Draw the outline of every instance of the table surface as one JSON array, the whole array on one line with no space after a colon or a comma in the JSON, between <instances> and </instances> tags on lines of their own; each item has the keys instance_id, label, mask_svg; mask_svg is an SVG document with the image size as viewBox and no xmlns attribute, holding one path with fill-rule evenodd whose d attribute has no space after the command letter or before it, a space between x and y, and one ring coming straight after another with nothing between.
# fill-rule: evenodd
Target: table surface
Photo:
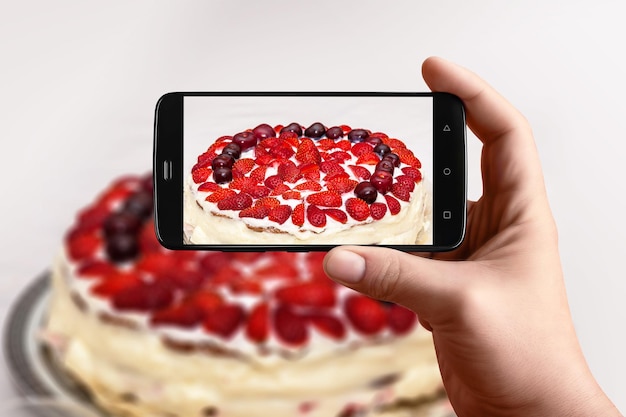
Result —
<instances>
[{"instance_id":1,"label":"table surface","mask_svg":"<svg viewBox=\"0 0 626 417\"><path fill-rule=\"evenodd\" d=\"M151 169L153 111L156 101L164 92L204 90L279 90L428 91L420 76L420 62L429 55L444 56L478 72L515 104L531 122L540 154L550 200L559 229L560 247L570 305L581 344L591 369L605 391L621 410L626 410L626 396L621 379L626 373L626 302L626 275L623 270L626 200L622 189L625 138L621 127L626 111L625 53L621 40L626 39L623 4L609 1L473 1L412 2L343 1L291 2L283 0L261 2L193 1L81 2L79 1L0 2L0 156L1 241L0 248L0 318L4 320L10 305L26 284L48 266L77 209L89 202L111 179L125 173L144 173ZM480 196L480 143L469 135L469 195L474 199ZM15 396L6 371L0 370L0 400Z\"/></svg>"}]
</instances>

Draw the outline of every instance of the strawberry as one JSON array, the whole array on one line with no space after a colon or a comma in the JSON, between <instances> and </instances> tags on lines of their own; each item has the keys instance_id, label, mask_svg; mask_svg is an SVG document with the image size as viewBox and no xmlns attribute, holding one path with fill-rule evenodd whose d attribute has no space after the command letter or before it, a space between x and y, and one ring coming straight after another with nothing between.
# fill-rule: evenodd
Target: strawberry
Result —
<instances>
[{"instance_id":1,"label":"strawberry","mask_svg":"<svg viewBox=\"0 0 626 417\"><path fill-rule=\"evenodd\" d=\"M242 177L240 178L234 179L229 185L229 189L242 190L255 186L257 183L256 181L248 177Z\"/></svg>"},{"instance_id":2,"label":"strawberry","mask_svg":"<svg viewBox=\"0 0 626 417\"><path fill-rule=\"evenodd\" d=\"M218 208L221 210L236 210L236 211L251 207L252 203L252 198L250 195L243 193L226 198L218 202Z\"/></svg>"},{"instance_id":3,"label":"strawberry","mask_svg":"<svg viewBox=\"0 0 626 417\"><path fill-rule=\"evenodd\" d=\"M342 140L341 140L335 143L335 147L340 149L344 151L348 151L351 149L352 145L350 141L346 139Z\"/></svg>"},{"instance_id":4,"label":"strawberry","mask_svg":"<svg viewBox=\"0 0 626 417\"><path fill-rule=\"evenodd\" d=\"M269 214L269 220L282 224L291 216L292 212L292 208L287 205L280 205L272 209Z\"/></svg>"},{"instance_id":5,"label":"strawberry","mask_svg":"<svg viewBox=\"0 0 626 417\"><path fill-rule=\"evenodd\" d=\"M340 127L344 133L345 134L349 133L352 129L350 126L346 125L340 125Z\"/></svg>"},{"instance_id":6,"label":"strawberry","mask_svg":"<svg viewBox=\"0 0 626 417\"><path fill-rule=\"evenodd\" d=\"M109 297L125 289L140 285L142 282L140 275L136 272L130 271L118 271L106 276L95 286L91 288L91 292L95 295L103 297Z\"/></svg>"},{"instance_id":7,"label":"strawberry","mask_svg":"<svg viewBox=\"0 0 626 417\"><path fill-rule=\"evenodd\" d=\"M283 125L277 124L279 125L275 125L274 128L275 133L278 135L280 134L280 132L284 127Z\"/></svg>"},{"instance_id":8,"label":"strawberry","mask_svg":"<svg viewBox=\"0 0 626 417\"><path fill-rule=\"evenodd\" d=\"M288 200L292 199L293 200L300 200L302 199L301 195L299 191L290 190L285 192L282 195L283 199Z\"/></svg>"},{"instance_id":9,"label":"strawberry","mask_svg":"<svg viewBox=\"0 0 626 417\"><path fill-rule=\"evenodd\" d=\"M334 140L326 138L322 139L320 139L317 143L321 150L327 151L336 147L336 144Z\"/></svg>"},{"instance_id":10,"label":"strawberry","mask_svg":"<svg viewBox=\"0 0 626 417\"><path fill-rule=\"evenodd\" d=\"M422 177L420 170L411 166L407 166L407 167L402 168L402 172L413 179L415 183L419 183L421 181Z\"/></svg>"},{"instance_id":11,"label":"strawberry","mask_svg":"<svg viewBox=\"0 0 626 417\"><path fill-rule=\"evenodd\" d=\"M174 298L171 289L154 281L153 283L143 283L123 289L113 295L111 300L114 307L120 310L139 311L161 310L169 306Z\"/></svg>"},{"instance_id":12,"label":"strawberry","mask_svg":"<svg viewBox=\"0 0 626 417\"><path fill-rule=\"evenodd\" d=\"M324 283L316 282L300 282L280 288L275 292L275 297L280 301L286 304L310 307L331 307L335 305L336 299L334 290L331 286Z\"/></svg>"},{"instance_id":13,"label":"strawberry","mask_svg":"<svg viewBox=\"0 0 626 417\"><path fill-rule=\"evenodd\" d=\"M330 154L329 154L326 160L333 161L335 161L339 163L342 163L346 161L351 159L351 157L347 152L343 151L336 151Z\"/></svg>"},{"instance_id":14,"label":"strawberry","mask_svg":"<svg viewBox=\"0 0 626 417\"><path fill-rule=\"evenodd\" d=\"M325 161L320 164L320 171L321 171L327 174L344 172L344 170L339 163L338 163L334 161Z\"/></svg>"},{"instance_id":15,"label":"strawberry","mask_svg":"<svg viewBox=\"0 0 626 417\"><path fill-rule=\"evenodd\" d=\"M177 268L171 271L168 277L169 281L175 288L190 291L196 290L202 286L206 280L204 275L197 265L190 263L184 263Z\"/></svg>"},{"instance_id":16,"label":"strawberry","mask_svg":"<svg viewBox=\"0 0 626 417\"><path fill-rule=\"evenodd\" d=\"M200 168L193 171L192 170L192 175L193 181L197 184L205 182L209 177L212 173L212 170L209 168Z\"/></svg>"},{"instance_id":17,"label":"strawberry","mask_svg":"<svg viewBox=\"0 0 626 417\"><path fill-rule=\"evenodd\" d=\"M209 192L214 192L222 188L217 184L213 182L205 182L198 187L198 191Z\"/></svg>"},{"instance_id":18,"label":"strawberry","mask_svg":"<svg viewBox=\"0 0 626 417\"><path fill-rule=\"evenodd\" d=\"M203 325L204 328L207 332L215 334L224 338L228 338L232 337L244 320L244 311L241 306L234 304L226 304L218 307L204 320Z\"/></svg>"},{"instance_id":19,"label":"strawberry","mask_svg":"<svg viewBox=\"0 0 626 417\"><path fill-rule=\"evenodd\" d=\"M400 161L405 164L409 165L417 169L421 168L421 162L414 155L412 151L403 148L395 149L395 153L400 157Z\"/></svg>"},{"instance_id":20,"label":"strawberry","mask_svg":"<svg viewBox=\"0 0 626 417\"><path fill-rule=\"evenodd\" d=\"M282 195L282 194L291 190L289 186L286 185L281 183L277 186L271 191L270 196L275 196Z\"/></svg>"},{"instance_id":21,"label":"strawberry","mask_svg":"<svg viewBox=\"0 0 626 417\"><path fill-rule=\"evenodd\" d=\"M320 177L320 171L318 165L314 163L306 163L308 164L303 164L299 166L299 168L305 179L315 181L319 181Z\"/></svg>"},{"instance_id":22,"label":"strawberry","mask_svg":"<svg viewBox=\"0 0 626 417\"><path fill-rule=\"evenodd\" d=\"M302 226L304 223L304 203L299 203L294 209L291 216L292 220L292 223L297 226Z\"/></svg>"},{"instance_id":23,"label":"strawberry","mask_svg":"<svg viewBox=\"0 0 626 417\"><path fill-rule=\"evenodd\" d=\"M262 185L254 185L256 186L247 187L242 190L242 192L244 192L248 194L255 199L265 197L269 195L271 191L269 188Z\"/></svg>"},{"instance_id":24,"label":"strawberry","mask_svg":"<svg viewBox=\"0 0 626 417\"><path fill-rule=\"evenodd\" d=\"M153 220L148 220L150 221L145 222L142 229L139 234L138 241L140 252L145 254L158 251L163 248L158 241L156 235Z\"/></svg>"},{"instance_id":25,"label":"strawberry","mask_svg":"<svg viewBox=\"0 0 626 417\"><path fill-rule=\"evenodd\" d=\"M273 147L270 151L271 155L277 158L285 159L289 159L295 153L292 147L289 143L285 142L283 142L283 143Z\"/></svg>"},{"instance_id":26,"label":"strawberry","mask_svg":"<svg viewBox=\"0 0 626 417\"><path fill-rule=\"evenodd\" d=\"M212 162L212 161L206 158L202 160L194 165L191 170L192 170L192 172L197 170L201 168L211 168Z\"/></svg>"},{"instance_id":27,"label":"strawberry","mask_svg":"<svg viewBox=\"0 0 626 417\"><path fill-rule=\"evenodd\" d=\"M359 166L353 165L349 165L349 168L357 178L365 180L367 180L371 177L371 173L370 172L367 168Z\"/></svg>"},{"instance_id":28,"label":"strawberry","mask_svg":"<svg viewBox=\"0 0 626 417\"><path fill-rule=\"evenodd\" d=\"M414 312L396 304L392 304L388 311L387 318L388 324L392 331L394 333L399 335L408 333L413 327L417 320L417 316Z\"/></svg>"},{"instance_id":29,"label":"strawberry","mask_svg":"<svg viewBox=\"0 0 626 417\"><path fill-rule=\"evenodd\" d=\"M242 218L248 217L249 218L263 219L263 218L267 217L271 209L266 206L256 206L252 207L246 208L239 212L239 217Z\"/></svg>"},{"instance_id":30,"label":"strawberry","mask_svg":"<svg viewBox=\"0 0 626 417\"><path fill-rule=\"evenodd\" d=\"M309 180L302 183L294 187L297 190L322 191L322 187L317 181Z\"/></svg>"},{"instance_id":31,"label":"strawberry","mask_svg":"<svg viewBox=\"0 0 626 417\"><path fill-rule=\"evenodd\" d=\"M230 255L222 252L203 252L201 257L199 258L198 262L203 271L207 274L211 275L218 270L231 262Z\"/></svg>"},{"instance_id":32,"label":"strawberry","mask_svg":"<svg viewBox=\"0 0 626 417\"><path fill-rule=\"evenodd\" d=\"M406 182L397 182L392 185L391 189L391 193L397 198L403 201L409 202L410 198L411 187L407 186ZM415 183L412 183L413 188Z\"/></svg>"},{"instance_id":33,"label":"strawberry","mask_svg":"<svg viewBox=\"0 0 626 417\"><path fill-rule=\"evenodd\" d=\"M312 140L308 138L303 138L299 146L295 157L299 162L306 163L314 163L319 164L321 161L321 157L319 152L317 148Z\"/></svg>"},{"instance_id":34,"label":"strawberry","mask_svg":"<svg viewBox=\"0 0 626 417\"><path fill-rule=\"evenodd\" d=\"M375 165L379 163L380 159L378 155L373 152L369 151L371 152L364 153L359 156L356 162L357 164L370 165Z\"/></svg>"},{"instance_id":35,"label":"strawberry","mask_svg":"<svg viewBox=\"0 0 626 417\"><path fill-rule=\"evenodd\" d=\"M261 343L267 340L269 332L269 311L267 303L260 303L253 307L248 318L246 326L246 335L252 342Z\"/></svg>"},{"instance_id":36,"label":"strawberry","mask_svg":"<svg viewBox=\"0 0 626 417\"><path fill-rule=\"evenodd\" d=\"M338 179L348 179L350 178L349 174L344 171L340 171L342 172L335 172L327 174L324 178L324 182L329 182Z\"/></svg>"},{"instance_id":37,"label":"strawberry","mask_svg":"<svg viewBox=\"0 0 626 417\"><path fill-rule=\"evenodd\" d=\"M406 148L406 146L401 140L393 138L387 138L387 142L386 143L394 152L397 150Z\"/></svg>"},{"instance_id":38,"label":"strawberry","mask_svg":"<svg viewBox=\"0 0 626 417\"><path fill-rule=\"evenodd\" d=\"M366 142L359 142L361 143L357 143L352 147L351 151L353 155L359 157L367 153L372 153L373 151L373 146Z\"/></svg>"},{"instance_id":39,"label":"strawberry","mask_svg":"<svg viewBox=\"0 0 626 417\"><path fill-rule=\"evenodd\" d=\"M308 205L306 212L306 216L309 221L313 226L318 227L324 227L326 224L326 215L321 209L314 205Z\"/></svg>"},{"instance_id":40,"label":"strawberry","mask_svg":"<svg viewBox=\"0 0 626 417\"><path fill-rule=\"evenodd\" d=\"M290 144L295 147L299 146L299 141L298 136L296 133L292 132L282 132L284 133L280 133L279 138L280 139Z\"/></svg>"},{"instance_id":41,"label":"strawberry","mask_svg":"<svg viewBox=\"0 0 626 417\"><path fill-rule=\"evenodd\" d=\"M265 197L258 199L254 204L255 208L257 206L265 206L271 209L280 205L280 201L277 198L273 197Z\"/></svg>"},{"instance_id":42,"label":"strawberry","mask_svg":"<svg viewBox=\"0 0 626 417\"><path fill-rule=\"evenodd\" d=\"M347 216L345 212L339 209L334 208L330 208L328 209L324 209L324 213L333 219L343 224L347 223Z\"/></svg>"},{"instance_id":43,"label":"strawberry","mask_svg":"<svg viewBox=\"0 0 626 417\"><path fill-rule=\"evenodd\" d=\"M217 203L221 201L230 197L237 195L236 191L235 191L231 189L225 189L220 187L220 189L219 189L207 197L206 196L206 201L212 202L213 203Z\"/></svg>"},{"instance_id":44,"label":"strawberry","mask_svg":"<svg viewBox=\"0 0 626 417\"><path fill-rule=\"evenodd\" d=\"M347 178L334 178L327 182L326 186L328 190L336 192L340 194L348 193L354 189L358 183L357 181Z\"/></svg>"},{"instance_id":45,"label":"strawberry","mask_svg":"<svg viewBox=\"0 0 626 417\"><path fill-rule=\"evenodd\" d=\"M111 264L105 261L99 260L87 260L79 265L77 269L77 274L79 278L92 278L103 277L111 274L117 271L117 268Z\"/></svg>"},{"instance_id":46,"label":"strawberry","mask_svg":"<svg viewBox=\"0 0 626 417\"><path fill-rule=\"evenodd\" d=\"M105 205L102 206L96 205L87 208L78 212L77 216L77 226L83 231L92 231L102 226L104 222L109 216L111 214L111 210Z\"/></svg>"},{"instance_id":47,"label":"strawberry","mask_svg":"<svg viewBox=\"0 0 626 417\"><path fill-rule=\"evenodd\" d=\"M325 335L332 338L336 340L340 340L345 337L346 331L344 324L338 319L332 316L318 313L319 314L311 314L306 316L316 329Z\"/></svg>"},{"instance_id":48,"label":"strawberry","mask_svg":"<svg viewBox=\"0 0 626 417\"><path fill-rule=\"evenodd\" d=\"M202 321L202 313L194 307L189 305L180 305L157 311L153 314L150 320L150 323L155 326L166 325L175 325L184 328L190 328L194 327Z\"/></svg>"},{"instance_id":49,"label":"strawberry","mask_svg":"<svg viewBox=\"0 0 626 417\"><path fill-rule=\"evenodd\" d=\"M255 162L253 159L247 158L243 158L236 161L233 166L232 169L241 172L242 174L246 174L253 170L254 165L255 167Z\"/></svg>"},{"instance_id":50,"label":"strawberry","mask_svg":"<svg viewBox=\"0 0 626 417\"><path fill-rule=\"evenodd\" d=\"M379 219L383 218L386 213L387 209L387 206L383 203L377 202L375 202L370 205L370 209L371 215L374 219L379 220Z\"/></svg>"},{"instance_id":51,"label":"strawberry","mask_svg":"<svg viewBox=\"0 0 626 417\"><path fill-rule=\"evenodd\" d=\"M207 151L198 156L197 160L198 164L202 164L202 166L206 167L210 165L212 161L218 155L214 152L211 152Z\"/></svg>"},{"instance_id":52,"label":"strawberry","mask_svg":"<svg viewBox=\"0 0 626 417\"><path fill-rule=\"evenodd\" d=\"M221 152L226 145L225 143L219 142L216 141L216 142L209 146L209 147L206 152L209 153L214 153L218 154L221 153Z\"/></svg>"},{"instance_id":53,"label":"strawberry","mask_svg":"<svg viewBox=\"0 0 626 417\"><path fill-rule=\"evenodd\" d=\"M237 279L232 281L227 284L233 294L241 295L242 294L247 294L260 295L263 290L262 284L256 280L248 279Z\"/></svg>"},{"instance_id":54,"label":"strawberry","mask_svg":"<svg viewBox=\"0 0 626 417\"><path fill-rule=\"evenodd\" d=\"M411 177L407 175L401 175L397 177L396 176L396 181L403 184L403 186L409 190L409 193L413 191L415 187L415 183L412 177Z\"/></svg>"},{"instance_id":55,"label":"strawberry","mask_svg":"<svg viewBox=\"0 0 626 417\"><path fill-rule=\"evenodd\" d=\"M208 316L220 306L224 303L223 298L218 294L209 290L201 290L193 293L190 296L183 300L183 304L187 304L192 306L200 312L203 318Z\"/></svg>"},{"instance_id":56,"label":"strawberry","mask_svg":"<svg viewBox=\"0 0 626 417\"><path fill-rule=\"evenodd\" d=\"M378 301L365 296L353 294L347 297L344 302L344 310L350 322L357 331L366 335L372 335L383 329L387 321L387 316L385 310Z\"/></svg>"},{"instance_id":57,"label":"strawberry","mask_svg":"<svg viewBox=\"0 0 626 417\"><path fill-rule=\"evenodd\" d=\"M259 165L267 165L271 163L273 161L274 157L270 155L268 151L267 151L261 146L259 145L255 147L255 162Z\"/></svg>"},{"instance_id":58,"label":"strawberry","mask_svg":"<svg viewBox=\"0 0 626 417\"><path fill-rule=\"evenodd\" d=\"M293 183L302 176L301 172L295 165L292 161L288 160L278 165L278 175L282 180L286 182Z\"/></svg>"},{"instance_id":59,"label":"strawberry","mask_svg":"<svg viewBox=\"0 0 626 417\"><path fill-rule=\"evenodd\" d=\"M290 254L283 252L274 252L274 254L285 254L284 257L276 259L275 262L255 270L254 275L256 279L260 280L269 279L274 280L280 278L293 279L300 275L297 267L295 258L293 256L289 257Z\"/></svg>"},{"instance_id":60,"label":"strawberry","mask_svg":"<svg viewBox=\"0 0 626 417\"><path fill-rule=\"evenodd\" d=\"M250 173L250 178L255 181L256 181L257 184L263 183L265 179L265 176L267 168L266 166L260 166L256 168Z\"/></svg>"},{"instance_id":61,"label":"strawberry","mask_svg":"<svg viewBox=\"0 0 626 417\"><path fill-rule=\"evenodd\" d=\"M274 312L272 316L273 320L274 328L278 337L288 345L297 346L303 345L307 341L309 337L305 319L295 313L288 306L279 306Z\"/></svg>"},{"instance_id":62,"label":"strawberry","mask_svg":"<svg viewBox=\"0 0 626 417\"><path fill-rule=\"evenodd\" d=\"M268 138L264 138L260 143L260 147L261 146L265 149L270 149L275 147L278 146L284 142L282 139L274 137L266 137Z\"/></svg>"},{"instance_id":63,"label":"strawberry","mask_svg":"<svg viewBox=\"0 0 626 417\"><path fill-rule=\"evenodd\" d=\"M376 137L381 139L385 139L388 138L388 135L382 132L374 132L369 135L369 137Z\"/></svg>"},{"instance_id":64,"label":"strawberry","mask_svg":"<svg viewBox=\"0 0 626 417\"><path fill-rule=\"evenodd\" d=\"M82 260L93 257L101 246L102 244L102 240L97 231L91 232L79 232L76 234L68 237L68 254L71 260L76 262Z\"/></svg>"},{"instance_id":65,"label":"strawberry","mask_svg":"<svg viewBox=\"0 0 626 417\"><path fill-rule=\"evenodd\" d=\"M306 201L311 204L323 207L341 207L343 203L341 196L337 193L333 191L324 191L316 193L309 195L306 199Z\"/></svg>"},{"instance_id":66,"label":"strawberry","mask_svg":"<svg viewBox=\"0 0 626 417\"><path fill-rule=\"evenodd\" d=\"M162 253L150 253L148 254L144 254L137 262L135 266L136 270L140 272L149 274L158 277L167 276L174 270L178 269L179 265L174 256L166 255Z\"/></svg>"},{"instance_id":67,"label":"strawberry","mask_svg":"<svg viewBox=\"0 0 626 417\"><path fill-rule=\"evenodd\" d=\"M277 175L273 175L268 177L264 180L264 183L268 188L273 189L277 187L278 185L283 184L283 180Z\"/></svg>"},{"instance_id":68,"label":"strawberry","mask_svg":"<svg viewBox=\"0 0 626 417\"><path fill-rule=\"evenodd\" d=\"M366 202L358 198L350 198L346 200L345 206L347 213L354 219L358 221L364 221L369 217L370 213L370 209Z\"/></svg>"},{"instance_id":69,"label":"strawberry","mask_svg":"<svg viewBox=\"0 0 626 417\"><path fill-rule=\"evenodd\" d=\"M391 196L389 195L385 195L385 200L387 200L387 204L389 207L389 214L390 212L392 216L394 216L399 213L400 213L400 208L401 210L400 202Z\"/></svg>"}]
</instances>

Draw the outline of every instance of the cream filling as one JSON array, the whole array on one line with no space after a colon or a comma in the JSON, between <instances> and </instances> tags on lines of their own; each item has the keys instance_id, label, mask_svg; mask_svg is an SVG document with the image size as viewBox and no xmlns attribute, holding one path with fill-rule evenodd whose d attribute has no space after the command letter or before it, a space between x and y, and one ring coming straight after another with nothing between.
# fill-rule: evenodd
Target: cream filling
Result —
<instances>
[{"instance_id":1,"label":"cream filling","mask_svg":"<svg viewBox=\"0 0 626 417\"><path fill-rule=\"evenodd\" d=\"M58 354L63 365L93 390L104 405L115 408L121 406L123 394L132 393L137 399L133 406L138 417L165 416L168 412L179 417L201 417L203 408L216 407L221 415L232 417L249 417L260 413L279 417L303 415L299 408L307 402L313 405L307 417L327 417L336 415L349 403L372 405L400 398L415 398L432 395L442 387L430 333L418 326L412 334L392 341L318 355L307 355L294 360L280 357L270 362L256 361L213 355L201 352L183 353L166 347L158 334L149 330L139 330L103 323L92 310L81 311L72 300L68 283L70 270L64 258L59 256L53 270L53 294L46 331L51 335L66 340ZM399 379L395 383L374 389L370 382L390 374L399 374Z\"/></svg>"}]
</instances>

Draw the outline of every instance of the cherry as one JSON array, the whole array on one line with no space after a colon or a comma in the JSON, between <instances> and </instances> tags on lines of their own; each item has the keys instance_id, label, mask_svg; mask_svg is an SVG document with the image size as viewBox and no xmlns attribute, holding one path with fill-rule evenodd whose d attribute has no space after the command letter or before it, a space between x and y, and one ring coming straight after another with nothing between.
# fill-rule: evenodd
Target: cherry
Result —
<instances>
[{"instance_id":1,"label":"cherry","mask_svg":"<svg viewBox=\"0 0 626 417\"><path fill-rule=\"evenodd\" d=\"M302 136L302 127L297 123L294 122L284 127L280 130L280 133L288 132L292 132L298 135L298 136Z\"/></svg>"},{"instance_id":2,"label":"cherry","mask_svg":"<svg viewBox=\"0 0 626 417\"><path fill-rule=\"evenodd\" d=\"M389 172L380 170L376 170L373 174L370 179L370 183L375 187L378 192L385 194L391 190L393 179L393 175Z\"/></svg>"},{"instance_id":3,"label":"cherry","mask_svg":"<svg viewBox=\"0 0 626 417\"><path fill-rule=\"evenodd\" d=\"M218 168L229 168L229 169L233 167L235 161L233 157L229 155L222 154L214 158L212 162L212 167L215 171Z\"/></svg>"},{"instance_id":4,"label":"cherry","mask_svg":"<svg viewBox=\"0 0 626 417\"><path fill-rule=\"evenodd\" d=\"M375 170L376 171L385 171L391 173L393 173L394 169L394 165L392 161L389 159L383 159L376 165Z\"/></svg>"},{"instance_id":5,"label":"cherry","mask_svg":"<svg viewBox=\"0 0 626 417\"><path fill-rule=\"evenodd\" d=\"M378 194L377 189L368 181L363 181L357 185L354 191L355 196L363 200L369 204L373 203L376 199Z\"/></svg>"},{"instance_id":6,"label":"cherry","mask_svg":"<svg viewBox=\"0 0 626 417\"><path fill-rule=\"evenodd\" d=\"M115 262L122 262L134 258L139 252L139 248L137 239L135 236L128 234L116 234L107 239L106 244L106 251L109 259Z\"/></svg>"},{"instance_id":7,"label":"cherry","mask_svg":"<svg viewBox=\"0 0 626 417\"><path fill-rule=\"evenodd\" d=\"M233 138L233 143L234 143L240 146L242 152L257 145L257 139L253 133L248 131L244 131L246 132L241 132L236 134Z\"/></svg>"},{"instance_id":8,"label":"cherry","mask_svg":"<svg viewBox=\"0 0 626 417\"><path fill-rule=\"evenodd\" d=\"M152 214L153 206L153 200L152 193L145 191L138 191L130 196L124 205L123 211L131 213L135 215L141 219L146 219Z\"/></svg>"},{"instance_id":9,"label":"cherry","mask_svg":"<svg viewBox=\"0 0 626 417\"><path fill-rule=\"evenodd\" d=\"M229 168L223 167L219 167L221 168L216 168L213 173L213 177L214 181L218 184L221 184L226 183L232 181L232 170Z\"/></svg>"},{"instance_id":10,"label":"cherry","mask_svg":"<svg viewBox=\"0 0 626 417\"><path fill-rule=\"evenodd\" d=\"M348 139L353 143L366 141L365 140L369 137L369 133L367 130L363 129L352 129L348 134Z\"/></svg>"},{"instance_id":11,"label":"cherry","mask_svg":"<svg viewBox=\"0 0 626 417\"><path fill-rule=\"evenodd\" d=\"M305 136L312 138L318 138L322 137L325 133L326 129L325 128L321 123L317 122L315 123L314 123L310 126L304 132Z\"/></svg>"},{"instance_id":12,"label":"cherry","mask_svg":"<svg viewBox=\"0 0 626 417\"><path fill-rule=\"evenodd\" d=\"M337 139L343 137L344 134L342 129L341 128L341 127L336 126L329 128L326 132L326 134L327 138L332 139Z\"/></svg>"},{"instance_id":13,"label":"cherry","mask_svg":"<svg viewBox=\"0 0 626 417\"><path fill-rule=\"evenodd\" d=\"M379 144L378 144L374 147L373 152L383 157L387 154L391 152L391 150L389 146L385 144L381 143Z\"/></svg>"},{"instance_id":14,"label":"cherry","mask_svg":"<svg viewBox=\"0 0 626 417\"><path fill-rule=\"evenodd\" d=\"M270 137L276 137L276 133L274 129L270 126L267 124L260 124L255 128L253 129L253 133L256 138L260 140Z\"/></svg>"},{"instance_id":15,"label":"cherry","mask_svg":"<svg viewBox=\"0 0 626 417\"><path fill-rule=\"evenodd\" d=\"M241 154L241 148L238 144L234 143L228 143L230 144L226 145L222 151L222 155L228 155L235 159L239 158Z\"/></svg>"},{"instance_id":16,"label":"cherry","mask_svg":"<svg viewBox=\"0 0 626 417\"><path fill-rule=\"evenodd\" d=\"M368 136L365 140L365 142L375 145L381 144L382 143L382 139L380 137L374 136Z\"/></svg>"},{"instance_id":17,"label":"cherry","mask_svg":"<svg viewBox=\"0 0 626 417\"><path fill-rule=\"evenodd\" d=\"M396 168L400 166L400 159L398 155L394 153L390 152L383 157L383 160L390 160Z\"/></svg>"},{"instance_id":18,"label":"cherry","mask_svg":"<svg viewBox=\"0 0 626 417\"><path fill-rule=\"evenodd\" d=\"M139 230L141 226L141 221L139 217L130 212L122 211L123 212L118 212L111 215L104 221L104 233L107 238L121 234L136 234Z\"/></svg>"}]
</instances>

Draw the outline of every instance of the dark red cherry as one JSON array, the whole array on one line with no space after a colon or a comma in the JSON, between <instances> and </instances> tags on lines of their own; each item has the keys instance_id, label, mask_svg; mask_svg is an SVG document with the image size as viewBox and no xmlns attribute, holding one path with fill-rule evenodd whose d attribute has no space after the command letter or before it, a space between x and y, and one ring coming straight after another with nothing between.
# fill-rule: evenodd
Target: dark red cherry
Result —
<instances>
[{"instance_id":1,"label":"dark red cherry","mask_svg":"<svg viewBox=\"0 0 626 417\"><path fill-rule=\"evenodd\" d=\"M274 129L270 125L266 124L260 124L255 128L253 129L253 133L258 140L261 140L270 137L276 137L276 133Z\"/></svg>"},{"instance_id":2,"label":"dark red cherry","mask_svg":"<svg viewBox=\"0 0 626 417\"><path fill-rule=\"evenodd\" d=\"M128 234L116 234L107 239L106 244L106 252L110 260L117 262L121 262L130 260L137 256L139 251L139 245L136 236Z\"/></svg>"},{"instance_id":3,"label":"dark red cherry","mask_svg":"<svg viewBox=\"0 0 626 417\"><path fill-rule=\"evenodd\" d=\"M126 234L130 235L135 234L139 231L142 222L138 216L130 212L123 211L114 213L107 218L104 223L104 234L107 239L113 236L121 234Z\"/></svg>"},{"instance_id":4,"label":"dark red cherry","mask_svg":"<svg viewBox=\"0 0 626 417\"><path fill-rule=\"evenodd\" d=\"M365 142L375 145L381 144L382 143L382 139L380 137L374 136L368 136L365 140Z\"/></svg>"},{"instance_id":5,"label":"dark red cherry","mask_svg":"<svg viewBox=\"0 0 626 417\"><path fill-rule=\"evenodd\" d=\"M366 141L365 140L369 137L369 133L367 130L363 129L352 129L348 134L348 139L353 143Z\"/></svg>"},{"instance_id":6,"label":"dark red cherry","mask_svg":"<svg viewBox=\"0 0 626 417\"><path fill-rule=\"evenodd\" d=\"M235 161L233 157L229 155L223 154L219 155L212 160L212 167L214 170L218 168L229 168L229 170L233 166Z\"/></svg>"},{"instance_id":7,"label":"dark red cherry","mask_svg":"<svg viewBox=\"0 0 626 417\"><path fill-rule=\"evenodd\" d=\"M294 122L284 127L280 130L280 133L288 132L292 132L298 135L298 136L302 136L302 127L297 123Z\"/></svg>"},{"instance_id":8,"label":"dark red cherry","mask_svg":"<svg viewBox=\"0 0 626 417\"><path fill-rule=\"evenodd\" d=\"M257 139L253 133L248 131L244 131L246 132L241 132L236 134L233 138L233 143L234 143L240 146L242 152L243 152L257 145Z\"/></svg>"},{"instance_id":9,"label":"dark red cherry","mask_svg":"<svg viewBox=\"0 0 626 417\"><path fill-rule=\"evenodd\" d=\"M125 202L124 206L123 211L131 213L141 219L145 219L149 217L152 213L153 209L153 198L151 193L144 191L138 191L129 197L129 199Z\"/></svg>"},{"instance_id":10,"label":"dark red cherry","mask_svg":"<svg viewBox=\"0 0 626 417\"><path fill-rule=\"evenodd\" d=\"M393 173L394 169L394 165L392 161L389 159L383 159L376 165L375 170L376 171L385 171L391 173Z\"/></svg>"},{"instance_id":11,"label":"dark red cherry","mask_svg":"<svg viewBox=\"0 0 626 417\"><path fill-rule=\"evenodd\" d=\"M325 127L321 123L317 122L315 123L314 123L306 129L304 133L306 137L314 138L318 138L322 137L325 133L326 131Z\"/></svg>"},{"instance_id":12,"label":"dark red cherry","mask_svg":"<svg viewBox=\"0 0 626 417\"><path fill-rule=\"evenodd\" d=\"M230 144L226 145L222 151L223 156L224 155L228 155L235 159L239 158L241 154L241 148L238 144L234 143L228 143Z\"/></svg>"},{"instance_id":13,"label":"dark red cherry","mask_svg":"<svg viewBox=\"0 0 626 417\"><path fill-rule=\"evenodd\" d=\"M143 190L151 194L153 193L153 176L151 172L150 174L148 174L143 177L141 185Z\"/></svg>"},{"instance_id":14,"label":"dark red cherry","mask_svg":"<svg viewBox=\"0 0 626 417\"><path fill-rule=\"evenodd\" d=\"M385 195L391 188L393 180L393 176L390 172L377 170L371 175L369 182L375 187L377 191Z\"/></svg>"},{"instance_id":15,"label":"dark red cherry","mask_svg":"<svg viewBox=\"0 0 626 417\"><path fill-rule=\"evenodd\" d=\"M381 143L379 144L378 144L374 147L373 152L383 157L387 154L391 152L391 150L389 146L385 144Z\"/></svg>"},{"instance_id":16,"label":"dark red cherry","mask_svg":"<svg viewBox=\"0 0 626 417\"><path fill-rule=\"evenodd\" d=\"M327 138L332 139L337 139L343 137L344 134L342 129L341 128L341 127L336 126L329 128L326 132L326 134Z\"/></svg>"},{"instance_id":17,"label":"dark red cherry","mask_svg":"<svg viewBox=\"0 0 626 417\"><path fill-rule=\"evenodd\" d=\"M400 159L398 155L392 152L390 152L383 157L383 160L389 160L393 163L395 167L399 167L400 165Z\"/></svg>"},{"instance_id":18,"label":"dark red cherry","mask_svg":"<svg viewBox=\"0 0 626 417\"><path fill-rule=\"evenodd\" d=\"M368 181L363 181L357 185L354 191L356 197L360 198L369 204L373 203L376 199L378 193L375 187Z\"/></svg>"},{"instance_id":19,"label":"dark red cherry","mask_svg":"<svg viewBox=\"0 0 626 417\"><path fill-rule=\"evenodd\" d=\"M222 167L214 170L213 174L213 178L214 180L217 184L221 184L226 183L232 181L232 171L230 168Z\"/></svg>"}]
</instances>

